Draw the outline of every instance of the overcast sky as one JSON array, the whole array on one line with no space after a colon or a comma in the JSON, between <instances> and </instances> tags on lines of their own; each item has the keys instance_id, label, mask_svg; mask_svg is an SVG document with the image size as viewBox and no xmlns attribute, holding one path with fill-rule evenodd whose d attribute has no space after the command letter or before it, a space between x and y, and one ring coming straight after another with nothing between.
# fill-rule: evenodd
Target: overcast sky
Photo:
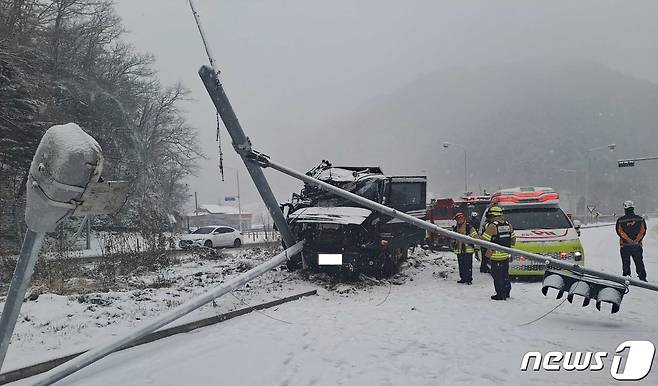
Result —
<instances>
[{"instance_id":1,"label":"overcast sky","mask_svg":"<svg viewBox=\"0 0 658 386\"><path fill-rule=\"evenodd\" d=\"M521 0L516 1L360 0L195 0L222 75L222 81L245 131L257 148L294 168L306 171L323 158L331 156L331 149L323 149L321 137L330 133L317 133L317 140L304 144L295 142L292 136L303 131L305 138L312 138L308 131L323 126L374 97L388 93L428 72L452 66L473 66L522 61L562 61L583 60L599 62L630 75L658 83L658 21L658 1L543 1ZM192 102L185 105L191 125L198 128L203 148L209 159L202 162L199 176L190 180L191 192L198 191L200 203L217 203L235 191L235 167L240 169L243 203L259 202L252 183L232 148L226 130L222 130L227 182L219 182L214 109L197 74L198 68L207 61L187 0L117 0L117 10L129 32L125 37L140 50L154 54L162 83L182 82L191 92ZM301 185L267 171L280 202ZM297 146L309 146L308 154L318 154L316 161L300 156L293 149ZM373 163L385 156L372 151Z\"/></svg>"}]
</instances>

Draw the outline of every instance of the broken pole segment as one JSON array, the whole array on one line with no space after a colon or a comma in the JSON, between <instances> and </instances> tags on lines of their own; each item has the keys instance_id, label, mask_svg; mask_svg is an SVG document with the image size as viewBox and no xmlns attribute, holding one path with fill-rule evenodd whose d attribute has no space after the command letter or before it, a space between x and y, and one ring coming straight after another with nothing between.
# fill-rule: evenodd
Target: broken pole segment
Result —
<instances>
[{"instance_id":1,"label":"broken pole segment","mask_svg":"<svg viewBox=\"0 0 658 386\"><path fill-rule=\"evenodd\" d=\"M304 242L300 241L269 260L240 275L234 279L188 301L141 327L128 334L113 340L105 345L89 351L45 373L43 377L36 382L34 386L41 386L50 385L72 374L135 341L184 316L219 297L231 292L248 282L277 267L302 250Z\"/></svg>"}]
</instances>

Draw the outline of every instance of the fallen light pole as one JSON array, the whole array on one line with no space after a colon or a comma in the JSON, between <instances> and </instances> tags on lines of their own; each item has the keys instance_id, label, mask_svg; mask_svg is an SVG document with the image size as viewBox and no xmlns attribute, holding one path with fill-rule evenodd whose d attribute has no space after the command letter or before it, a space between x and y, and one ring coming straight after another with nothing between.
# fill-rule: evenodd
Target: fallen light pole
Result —
<instances>
[{"instance_id":1,"label":"fallen light pole","mask_svg":"<svg viewBox=\"0 0 658 386\"><path fill-rule=\"evenodd\" d=\"M302 250L304 242L300 241L264 263L253 268L234 279L188 301L147 324L128 334L113 340L105 345L89 351L47 372L36 382L34 386L45 386L56 382L131 343L149 334L212 301L240 287L246 283L281 265L288 259Z\"/></svg>"},{"instance_id":2,"label":"fallen light pole","mask_svg":"<svg viewBox=\"0 0 658 386\"><path fill-rule=\"evenodd\" d=\"M57 225L70 216L87 216L91 214L103 214L116 212L124 204L128 186L127 182L116 181L108 182L99 182L103 166L102 150L95 140L74 123L50 127L43 136L30 166L26 193L27 197L25 219L28 228L20 252L0 320L0 370L4 361L25 294L29 286L41 246L47 232L54 231Z\"/></svg>"}]
</instances>

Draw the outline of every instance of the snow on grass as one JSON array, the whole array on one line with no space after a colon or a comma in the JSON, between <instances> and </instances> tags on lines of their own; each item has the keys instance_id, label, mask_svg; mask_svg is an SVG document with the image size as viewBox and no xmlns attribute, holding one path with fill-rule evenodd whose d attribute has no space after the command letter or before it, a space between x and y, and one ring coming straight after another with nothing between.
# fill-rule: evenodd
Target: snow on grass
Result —
<instances>
[{"instance_id":1,"label":"snow on grass","mask_svg":"<svg viewBox=\"0 0 658 386\"><path fill-rule=\"evenodd\" d=\"M399 279L402 285L342 285L331 291L319 286L319 295L278 306L264 312L284 322L253 313L223 323L114 354L72 376L66 383L73 385L170 385L193 384L288 385L512 385L531 384L560 385L583 384L588 385L615 384L609 373L611 358L617 345L626 340L649 340L658 345L658 293L632 287L623 302L620 313L611 316L608 309L600 312L592 305L586 308L566 302L546 317L527 325L559 304L553 291L545 298L540 291L540 283L514 283L511 300L501 302L491 301L493 288L490 276L475 272L473 286L456 285L455 255L418 253ZM605 351L610 353L601 372L520 372L521 359L527 351ZM614 273L621 271L617 240L613 227L582 230L588 266ZM658 223L652 221L646 243L646 263L650 281L658 277ZM283 296L315 285L295 277L274 292L258 295L265 297ZM19 342L11 346L16 357L35 356ZM94 344L117 330L108 325L95 333ZM658 369L654 371L639 384L658 385ZM67 349L76 338L62 339L59 350ZM66 312L53 311L56 321L66 317ZM56 298L44 298L45 303L65 302ZM118 323L127 328L131 322Z\"/></svg>"},{"instance_id":2,"label":"snow on grass","mask_svg":"<svg viewBox=\"0 0 658 386\"><path fill-rule=\"evenodd\" d=\"M235 250L227 260L203 260L189 256L177 266L141 276L125 277L125 286L133 290L65 296L42 294L35 300L24 302L3 369L5 371L87 349L96 345L100 339L125 333L131 328L153 318L195 296L264 261L276 253L263 249ZM272 271L251 284L235 292L243 300L249 304L256 304L282 297L311 288L311 283L295 283L297 275L283 271ZM211 316L246 307L243 302L229 295L217 301L215 306L207 305L182 319L176 324ZM271 292L281 292L280 296Z\"/></svg>"}]
</instances>

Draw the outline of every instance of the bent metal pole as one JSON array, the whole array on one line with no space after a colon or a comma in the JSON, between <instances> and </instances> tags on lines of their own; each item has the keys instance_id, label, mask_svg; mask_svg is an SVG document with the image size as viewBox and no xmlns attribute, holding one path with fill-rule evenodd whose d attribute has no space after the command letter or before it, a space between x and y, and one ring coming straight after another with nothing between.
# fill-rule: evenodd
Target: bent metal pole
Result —
<instances>
[{"instance_id":1,"label":"bent metal pole","mask_svg":"<svg viewBox=\"0 0 658 386\"><path fill-rule=\"evenodd\" d=\"M656 291L658 291L658 286L632 278L615 275L586 268L576 264L572 264L549 257L512 248L505 247L494 243L474 238L455 232L444 229L436 225L357 195L334 186L274 162L269 159L265 154L255 153L253 155L262 167L269 167L309 184L314 185L347 199L362 205L369 209L377 211L424 229L454 239L496 250L528 258L528 259L563 269L567 269L571 271L594 276L603 279Z\"/></svg>"},{"instance_id":2,"label":"bent metal pole","mask_svg":"<svg viewBox=\"0 0 658 386\"><path fill-rule=\"evenodd\" d=\"M229 293L270 270L282 264L288 259L301 251L303 247L304 241L300 241L264 263L246 272L234 279L188 301L138 329L114 340L105 345L89 351L47 372L34 384L39 386L49 385L62 379L142 337L166 325L195 310L217 298Z\"/></svg>"},{"instance_id":3,"label":"bent metal pole","mask_svg":"<svg viewBox=\"0 0 658 386\"><path fill-rule=\"evenodd\" d=\"M207 66L202 66L199 71L200 76L214 105L231 137L234 148L243 161L276 227L281 236L285 247L289 247L295 244L295 238L291 231L267 180L258 164L246 156L252 153L250 140L248 139L241 126L221 83L217 77L216 71Z\"/></svg>"}]
</instances>

